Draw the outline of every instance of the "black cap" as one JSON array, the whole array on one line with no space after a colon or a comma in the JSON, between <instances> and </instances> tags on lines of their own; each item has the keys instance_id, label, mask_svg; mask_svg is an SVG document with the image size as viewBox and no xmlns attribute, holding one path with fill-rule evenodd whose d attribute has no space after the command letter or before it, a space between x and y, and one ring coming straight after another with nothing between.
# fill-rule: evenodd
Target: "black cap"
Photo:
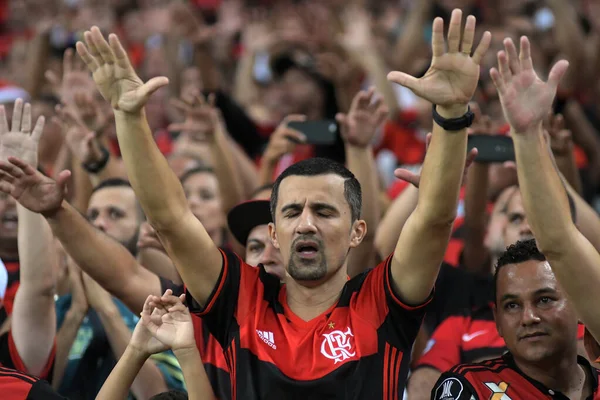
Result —
<instances>
[{"instance_id":1,"label":"black cap","mask_svg":"<svg viewBox=\"0 0 600 400\"><path fill-rule=\"evenodd\" d=\"M240 204L231 209L227 216L228 226L231 232L238 242L245 246L250 233L255 227L273 222L270 211L270 200L251 200Z\"/></svg>"}]
</instances>

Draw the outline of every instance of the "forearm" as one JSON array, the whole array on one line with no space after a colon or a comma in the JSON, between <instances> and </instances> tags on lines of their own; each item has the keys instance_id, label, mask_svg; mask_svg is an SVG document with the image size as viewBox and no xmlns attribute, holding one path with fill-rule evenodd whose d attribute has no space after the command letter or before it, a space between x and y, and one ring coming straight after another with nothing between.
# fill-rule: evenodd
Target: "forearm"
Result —
<instances>
[{"instance_id":1,"label":"forearm","mask_svg":"<svg viewBox=\"0 0 600 400\"><path fill-rule=\"evenodd\" d=\"M431 392L436 382L441 375L441 372L436 369L427 367L423 367L418 369L412 374L408 383L408 394L411 400L429 400L431 397Z\"/></svg>"},{"instance_id":2,"label":"forearm","mask_svg":"<svg viewBox=\"0 0 600 400\"><path fill-rule=\"evenodd\" d=\"M72 171L73 187L73 195L70 201L73 206L80 212L85 213L87 210L92 191L93 188L89 177L86 171L82 167L80 163L74 156L71 171Z\"/></svg>"},{"instance_id":3,"label":"forearm","mask_svg":"<svg viewBox=\"0 0 600 400\"><path fill-rule=\"evenodd\" d=\"M463 255L463 266L468 270L474 273L481 274L489 274L489 267L481 270L489 256L488 252L484 245L484 241L487 225L486 213L489 171L489 167L487 164L475 163L470 169L467 176L465 200L465 217L464 221L465 233L465 243Z\"/></svg>"},{"instance_id":4,"label":"forearm","mask_svg":"<svg viewBox=\"0 0 600 400\"><path fill-rule=\"evenodd\" d=\"M124 322L118 310L111 300L109 305L107 300L107 304L100 310L96 310L107 335L108 340L115 358L120 359L124 354L131 339L131 332ZM131 391L137 399L147 399L159 393L166 391L167 389L164 379L159 369L152 360L146 360L131 385Z\"/></svg>"},{"instance_id":5,"label":"forearm","mask_svg":"<svg viewBox=\"0 0 600 400\"><path fill-rule=\"evenodd\" d=\"M226 214L234 207L243 200L243 192L239 174L237 173L235 164L229 141L226 136L223 127L217 126L211 145L214 163L215 174L217 178L223 201L223 210Z\"/></svg>"},{"instance_id":6,"label":"forearm","mask_svg":"<svg viewBox=\"0 0 600 400\"><path fill-rule=\"evenodd\" d=\"M380 223L376 232L375 243L376 248L380 256L385 257L393 252L401 232L406 222L416 207L419 195L417 187L409 184L404 191L395 199Z\"/></svg>"},{"instance_id":7,"label":"forearm","mask_svg":"<svg viewBox=\"0 0 600 400\"><path fill-rule=\"evenodd\" d=\"M177 284L183 284L178 272L172 261L165 252L159 250L154 248L145 248L139 250L137 258L139 263L144 267L153 273L159 276L170 280Z\"/></svg>"},{"instance_id":8,"label":"forearm","mask_svg":"<svg viewBox=\"0 0 600 400\"><path fill-rule=\"evenodd\" d=\"M220 90L220 76L212 53L210 44L196 45L194 57L196 66L199 68L204 90L210 92Z\"/></svg>"},{"instance_id":9,"label":"forearm","mask_svg":"<svg viewBox=\"0 0 600 400\"><path fill-rule=\"evenodd\" d=\"M209 381L197 348L188 350L173 351L181 367L184 377L188 394L188 398L191 400L196 400L215 399L210 382Z\"/></svg>"},{"instance_id":10,"label":"forearm","mask_svg":"<svg viewBox=\"0 0 600 400\"><path fill-rule=\"evenodd\" d=\"M580 194L576 192L574 188L567 182L565 186L575 205L576 225L579 230L600 254L600 217L596 211L582 198Z\"/></svg>"},{"instance_id":11,"label":"forearm","mask_svg":"<svg viewBox=\"0 0 600 400\"><path fill-rule=\"evenodd\" d=\"M42 216L17 205L19 223L18 236L18 243L20 259L20 286L15 298L13 313L12 330L15 345L28 372L35 375L40 375L46 365L54 344L56 329L56 319L54 297L56 282L57 258L52 235L48 224Z\"/></svg>"},{"instance_id":12,"label":"forearm","mask_svg":"<svg viewBox=\"0 0 600 400\"><path fill-rule=\"evenodd\" d=\"M259 182L260 186L261 186L273 183L273 177L279 160L271 160L263 156L263 158L260 163L259 174Z\"/></svg>"},{"instance_id":13,"label":"forearm","mask_svg":"<svg viewBox=\"0 0 600 400\"><path fill-rule=\"evenodd\" d=\"M540 250L545 253L555 251L560 252L564 245L563 236L575 228L569 210L569 206L564 186L553 161L540 124L527 133L516 133L512 134L515 149L518 177L524 204L528 219Z\"/></svg>"},{"instance_id":14,"label":"forearm","mask_svg":"<svg viewBox=\"0 0 600 400\"><path fill-rule=\"evenodd\" d=\"M414 54L418 52L418 48L423 45L422 32L432 4L432 0L424 0L412 3L413 8L404 20L406 23L402 33L396 43L394 50L394 69L404 71L409 69Z\"/></svg>"},{"instance_id":15,"label":"forearm","mask_svg":"<svg viewBox=\"0 0 600 400\"><path fill-rule=\"evenodd\" d=\"M244 107L250 106L253 101L258 98L257 88L254 82L253 72L255 59L255 53L246 49L245 49L243 54L237 65L233 93L234 98L238 103Z\"/></svg>"},{"instance_id":16,"label":"forearm","mask_svg":"<svg viewBox=\"0 0 600 400\"><path fill-rule=\"evenodd\" d=\"M374 239L378 227L380 216L378 196L379 192L379 188L376 168L371 147L360 148L346 144L346 151L347 167L354 174L361 186L363 195L362 197L363 203L361 219L365 220L367 227L367 232L359 247L350 251L348 267L350 276L354 276L362 272L372 264L374 252Z\"/></svg>"},{"instance_id":17,"label":"forearm","mask_svg":"<svg viewBox=\"0 0 600 400\"><path fill-rule=\"evenodd\" d=\"M555 156L555 160L559 171L563 176L565 180L576 192L581 194L583 190L581 178L576 162L574 153L571 148L566 154Z\"/></svg>"},{"instance_id":18,"label":"forearm","mask_svg":"<svg viewBox=\"0 0 600 400\"><path fill-rule=\"evenodd\" d=\"M104 233L94 228L83 216L67 203L63 202L61 209L48 220L54 234L61 242L66 251L83 271L87 273L104 288L125 303L130 309L136 313L140 311L148 294L160 294L159 280L148 271L144 271L126 248Z\"/></svg>"},{"instance_id":19,"label":"forearm","mask_svg":"<svg viewBox=\"0 0 600 400\"><path fill-rule=\"evenodd\" d=\"M423 164L419 190L419 199L415 212L429 224L436 226L446 226L449 235L451 225L455 218L458 204L458 198L464 170L466 155L467 138L466 129L450 132L445 130L438 125L434 123L432 139ZM459 106L451 110L443 110L438 106L438 113L445 118L452 118L463 115L467 110L466 106Z\"/></svg>"},{"instance_id":20,"label":"forearm","mask_svg":"<svg viewBox=\"0 0 600 400\"><path fill-rule=\"evenodd\" d=\"M259 186L259 178L257 169L255 164L248 156L238 143L232 138L228 136L228 139L236 167L236 171L241 178L243 193L243 200L248 199Z\"/></svg>"},{"instance_id":21,"label":"forearm","mask_svg":"<svg viewBox=\"0 0 600 400\"><path fill-rule=\"evenodd\" d=\"M146 119L144 111L134 114L115 111L116 129L123 158L130 182L149 221L158 230L176 225L188 212L187 201L181 185L177 177L168 165L167 161L158 148Z\"/></svg>"},{"instance_id":22,"label":"forearm","mask_svg":"<svg viewBox=\"0 0 600 400\"><path fill-rule=\"evenodd\" d=\"M127 399L128 397L130 388L133 384L136 377L144 365L148 358L147 356L127 347L123 354L102 387L95 400L108 400Z\"/></svg>"},{"instance_id":23,"label":"forearm","mask_svg":"<svg viewBox=\"0 0 600 400\"><path fill-rule=\"evenodd\" d=\"M72 305L66 314L62 325L57 334L56 342L57 344L53 378L52 385L54 389L58 389L62 381L66 367L68 363L68 356L82 322L86 315L86 312L77 308Z\"/></svg>"},{"instance_id":24,"label":"forearm","mask_svg":"<svg viewBox=\"0 0 600 400\"><path fill-rule=\"evenodd\" d=\"M371 48L362 50L360 54L354 54L354 57L367 72L373 81L378 92L382 94L384 101L388 108L390 114L393 118L397 115L400 109L395 90L387 78L387 68L384 61L375 48Z\"/></svg>"},{"instance_id":25,"label":"forearm","mask_svg":"<svg viewBox=\"0 0 600 400\"><path fill-rule=\"evenodd\" d=\"M46 60L49 52L49 33L40 33L35 36L28 46L25 68L27 80L23 84L25 89L32 99L36 99L38 96L43 84L45 68L47 64Z\"/></svg>"}]
</instances>

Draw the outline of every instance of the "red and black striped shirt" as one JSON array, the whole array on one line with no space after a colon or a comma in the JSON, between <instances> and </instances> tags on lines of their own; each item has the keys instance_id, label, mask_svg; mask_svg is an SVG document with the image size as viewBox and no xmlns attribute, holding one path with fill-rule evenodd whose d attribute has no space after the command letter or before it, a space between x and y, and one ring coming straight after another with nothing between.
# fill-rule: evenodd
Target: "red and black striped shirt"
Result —
<instances>
[{"instance_id":1,"label":"red and black striped shirt","mask_svg":"<svg viewBox=\"0 0 600 400\"><path fill-rule=\"evenodd\" d=\"M404 304L392 288L390 264L391 257L372 269L348 281L345 286L337 303L319 316L309 321L304 321L290 310L287 304L286 286L280 284L279 279L265 272L264 268L251 267L231 252L223 251L223 266L220 278L204 309L187 294L190 311L201 317L204 324L223 347L231 379L231 398L256 399L374 399L395 400L402 399L409 364L410 352L424 316L426 304L414 307Z\"/></svg>"},{"instance_id":2,"label":"red and black striped shirt","mask_svg":"<svg viewBox=\"0 0 600 400\"><path fill-rule=\"evenodd\" d=\"M564 394L547 387L541 383L527 376L519 369L510 353L507 353L501 357L479 363L459 365L442 375L434 386L431 395L431 400L485 400L489 399L508 400L569 400ZM600 400L600 392L598 388L598 372L584 357L578 356L578 362L584 369L590 378L592 393L586 400Z\"/></svg>"},{"instance_id":3,"label":"red and black striped shirt","mask_svg":"<svg viewBox=\"0 0 600 400\"><path fill-rule=\"evenodd\" d=\"M0 392L2 400L67 400L52 389L48 382L18 371L14 369L6 368L0 366Z\"/></svg>"}]
</instances>

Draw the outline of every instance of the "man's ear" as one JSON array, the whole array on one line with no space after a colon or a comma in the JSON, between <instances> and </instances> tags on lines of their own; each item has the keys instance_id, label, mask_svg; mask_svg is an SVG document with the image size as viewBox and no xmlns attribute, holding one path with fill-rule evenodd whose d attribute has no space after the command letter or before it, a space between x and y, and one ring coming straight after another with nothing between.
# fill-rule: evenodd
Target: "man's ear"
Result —
<instances>
[{"instance_id":1,"label":"man's ear","mask_svg":"<svg viewBox=\"0 0 600 400\"><path fill-rule=\"evenodd\" d=\"M276 231L274 223L273 224L272 222L268 224L269 236L274 247L279 250L280 248L277 238Z\"/></svg>"},{"instance_id":2,"label":"man's ear","mask_svg":"<svg viewBox=\"0 0 600 400\"><path fill-rule=\"evenodd\" d=\"M358 220L353 223L350 238L350 248L356 248L363 240L366 235L367 231L367 226L365 220Z\"/></svg>"}]
</instances>

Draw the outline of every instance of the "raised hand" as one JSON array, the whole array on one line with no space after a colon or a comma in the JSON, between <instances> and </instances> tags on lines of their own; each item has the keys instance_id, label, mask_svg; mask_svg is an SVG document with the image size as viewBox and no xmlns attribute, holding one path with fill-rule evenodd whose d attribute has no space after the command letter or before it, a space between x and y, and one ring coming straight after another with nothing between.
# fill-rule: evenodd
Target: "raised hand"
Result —
<instances>
[{"instance_id":1,"label":"raised hand","mask_svg":"<svg viewBox=\"0 0 600 400\"><path fill-rule=\"evenodd\" d=\"M573 150L572 132L568 129L565 128L565 124L564 117L560 114L556 114L550 113L547 117L544 124L547 131L550 147L553 154L557 157L570 155Z\"/></svg>"},{"instance_id":2,"label":"raised hand","mask_svg":"<svg viewBox=\"0 0 600 400\"><path fill-rule=\"evenodd\" d=\"M70 175L70 170L61 171L56 181L44 175L22 160L14 157L10 156L8 162L0 161L0 191L11 196L24 207L33 212L40 213L47 217L52 216L59 209L66 194L66 185Z\"/></svg>"},{"instance_id":3,"label":"raised hand","mask_svg":"<svg viewBox=\"0 0 600 400\"><path fill-rule=\"evenodd\" d=\"M490 69L490 75L498 91L505 117L514 133L520 134L539 129L545 117L550 111L560 80L564 75L569 65L566 60L558 61L550 70L548 82L542 81L537 75L533 67L530 50L530 44L528 38L523 36L520 43L520 52L519 56L512 39L504 39L505 50L497 53L499 69L494 68Z\"/></svg>"},{"instance_id":4,"label":"raised hand","mask_svg":"<svg viewBox=\"0 0 600 400\"><path fill-rule=\"evenodd\" d=\"M95 92L95 84L84 64L78 58L74 57L74 50L70 48L64 52L63 58L62 77L60 77L54 72L50 70L46 71L45 76L49 82L55 95L60 98L63 103L70 104L74 101L74 96L76 91L84 91L90 93Z\"/></svg>"},{"instance_id":5,"label":"raised hand","mask_svg":"<svg viewBox=\"0 0 600 400\"><path fill-rule=\"evenodd\" d=\"M340 126L342 138L349 144L358 147L366 147L371 143L377 130L385 120L388 114L388 108L383 104L383 100L380 96L373 101L376 89L372 88L367 91L360 91L354 97L348 114L337 113L336 119Z\"/></svg>"},{"instance_id":6,"label":"raised hand","mask_svg":"<svg viewBox=\"0 0 600 400\"><path fill-rule=\"evenodd\" d=\"M420 185L421 173L415 173L406 169L399 168L394 171L394 174L397 178L407 182L418 188ZM464 168L462 184L464 185L470 167L473 163L478 153L478 149L474 148L467 154ZM428 148L432 138L432 134L431 132L426 135L426 148Z\"/></svg>"},{"instance_id":7,"label":"raised hand","mask_svg":"<svg viewBox=\"0 0 600 400\"><path fill-rule=\"evenodd\" d=\"M141 314L141 323L153 338L161 343L167 348L171 348L174 352L188 349L192 349L196 346L195 341L193 323L188 309L183 303L185 300L185 293L178 297L172 295L172 290L167 290L162 297L154 296L149 296L146 301Z\"/></svg>"},{"instance_id":8,"label":"raised hand","mask_svg":"<svg viewBox=\"0 0 600 400\"><path fill-rule=\"evenodd\" d=\"M462 12L456 8L452 13L448 32L447 51L445 49L445 43L443 35L444 27L443 19L438 17L433 22L432 46L433 56L431 65L425 75L419 79L402 72L395 71L388 74L388 79L391 81L411 89L414 93L436 105L444 107L466 106L471 99L476 89L480 72L480 63L490 44L491 34L486 31L472 56L471 55L474 38L476 21L474 16L468 16L466 21L461 44L461 26ZM464 108L460 114L464 113Z\"/></svg>"},{"instance_id":9,"label":"raised hand","mask_svg":"<svg viewBox=\"0 0 600 400\"><path fill-rule=\"evenodd\" d=\"M298 144L306 143L306 137L300 132L294 129L289 128L287 124L292 121L305 121L307 117L299 115L290 115L283 120L272 135L270 136L268 144L263 156L264 161L270 164L276 164L283 155L293 152Z\"/></svg>"},{"instance_id":10,"label":"raised hand","mask_svg":"<svg viewBox=\"0 0 600 400\"><path fill-rule=\"evenodd\" d=\"M22 99L17 99L13 107L12 126L9 130L4 107L0 105L0 161L7 162L9 157L16 157L21 159L34 168L37 168L38 162L38 144L43 131L45 120L43 116L39 117L32 132L31 130L32 124L31 111L31 105L28 103L23 103Z\"/></svg>"},{"instance_id":11,"label":"raised hand","mask_svg":"<svg viewBox=\"0 0 600 400\"><path fill-rule=\"evenodd\" d=\"M82 119L77 108L72 105L64 107L56 106L57 119L62 128L65 138L65 142L75 157L81 162L85 164L89 164L100 161L103 156L100 143L97 132L90 130Z\"/></svg>"},{"instance_id":12,"label":"raised hand","mask_svg":"<svg viewBox=\"0 0 600 400\"><path fill-rule=\"evenodd\" d=\"M78 53L90 70L97 87L104 98L109 101L114 110L122 111L128 113L138 113L146 103L150 95L160 88L168 84L168 79L164 77L155 77L144 83L135 72L125 51L118 38L115 34L110 34L107 43L98 27L94 27L84 33L85 44L77 41L76 47Z\"/></svg>"},{"instance_id":13,"label":"raised hand","mask_svg":"<svg viewBox=\"0 0 600 400\"><path fill-rule=\"evenodd\" d=\"M210 94L207 102L203 95L196 93L190 101L175 99L171 99L171 104L185 115L185 119L183 123L174 123L169 125L168 129L171 131L180 131L188 135L195 140L202 140L209 139L214 135L220 124L218 111L215 107L215 94Z\"/></svg>"}]
</instances>

